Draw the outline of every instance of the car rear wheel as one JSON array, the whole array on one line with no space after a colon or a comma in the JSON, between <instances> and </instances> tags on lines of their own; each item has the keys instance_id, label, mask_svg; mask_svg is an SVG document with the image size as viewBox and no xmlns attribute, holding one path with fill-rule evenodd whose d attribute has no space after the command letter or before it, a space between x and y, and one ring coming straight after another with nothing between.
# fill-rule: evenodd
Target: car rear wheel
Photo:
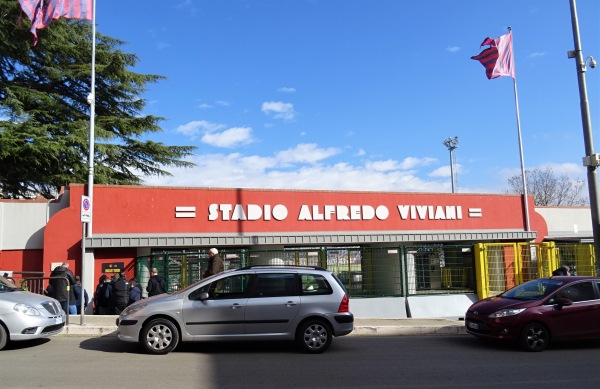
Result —
<instances>
[{"instance_id":1,"label":"car rear wheel","mask_svg":"<svg viewBox=\"0 0 600 389\"><path fill-rule=\"evenodd\" d=\"M6 346L8 339L7 331L6 330L2 324L0 324L0 350L1 350Z\"/></svg>"},{"instance_id":2,"label":"car rear wheel","mask_svg":"<svg viewBox=\"0 0 600 389\"><path fill-rule=\"evenodd\" d=\"M159 318L151 321L143 327L141 340L145 350L153 354L166 354L172 351L177 345L179 341L179 333L174 323L167 319Z\"/></svg>"},{"instance_id":3,"label":"car rear wheel","mask_svg":"<svg viewBox=\"0 0 600 389\"><path fill-rule=\"evenodd\" d=\"M529 351L537 352L542 351L547 348L550 340L549 332L545 326L539 323L531 323L524 327L522 331L520 339L520 344L523 349Z\"/></svg>"},{"instance_id":4,"label":"car rear wheel","mask_svg":"<svg viewBox=\"0 0 600 389\"><path fill-rule=\"evenodd\" d=\"M306 352L316 354L324 352L330 345L332 341L332 332L329 326L325 321L317 319L312 319L302 323L298 328L296 336L296 340L300 348Z\"/></svg>"}]
</instances>

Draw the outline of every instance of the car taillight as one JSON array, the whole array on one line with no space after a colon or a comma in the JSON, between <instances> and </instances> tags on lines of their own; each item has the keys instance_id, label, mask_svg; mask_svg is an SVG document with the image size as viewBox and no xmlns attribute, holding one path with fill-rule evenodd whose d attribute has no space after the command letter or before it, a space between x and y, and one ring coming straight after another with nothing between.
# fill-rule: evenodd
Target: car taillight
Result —
<instances>
[{"instance_id":1,"label":"car taillight","mask_svg":"<svg viewBox=\"0 0 600 389\"><path fill-rule=\"evenodd\" d=\"M349 312L349 300L347 296L348 295L344 295L339 307L338 312Z\"/></svg>"}]
</instances>

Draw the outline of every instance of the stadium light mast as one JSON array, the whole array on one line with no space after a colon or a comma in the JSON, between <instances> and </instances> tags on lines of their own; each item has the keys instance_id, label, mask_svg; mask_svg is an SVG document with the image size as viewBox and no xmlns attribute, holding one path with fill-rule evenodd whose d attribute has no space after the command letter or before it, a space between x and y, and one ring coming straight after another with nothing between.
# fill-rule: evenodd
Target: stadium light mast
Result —
<instances>
[{"instance_id":1,"label":"stadium light mast","mask_svg":"<svg viewBox=\"0 0 600 389\"><path fill-rule=\"evenodd\" d=\"M454 151L458 147L459 141L457 136L453 137L450 137L442 142L447 148L449 150L450 156L450 163L451 181L452 193L455 193L455 177L454 166L453 149Z\"/></svg>"},{"instance_id":2,"label":"stadium light mast","mask_svg":"<svg viewBox=\"0 0 600 389\"><path fill-rule=\"evenodd\" d=\"M591 120L586 86L585 75L587 68L586 64L589 60L591 69L596 67L596 62L591 56L584 59L582 52L576 7L576 0L570 0L570 5L572 26L575 50L568 51L568 58L575 58L578 77L579 91L585 151L586 155L583 159L583 164L587 169L587 176L589 193L592 224L597 271L599 270L598 259L600 255L600 217L598 203L598 188L597 169L600 164L600 154L594 154Z\"/></svg>"}]
</instances>

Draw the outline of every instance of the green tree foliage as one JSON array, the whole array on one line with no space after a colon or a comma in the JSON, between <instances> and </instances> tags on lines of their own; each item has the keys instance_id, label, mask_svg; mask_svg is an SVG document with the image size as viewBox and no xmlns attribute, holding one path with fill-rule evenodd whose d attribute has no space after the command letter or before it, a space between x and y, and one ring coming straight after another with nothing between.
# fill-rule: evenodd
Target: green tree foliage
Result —
<instances>
[{"instance_id":1,"label":"green tree foliage","mask_svg":"<svg viewBox=\"0 0 600 389\"><path fill-rule=\"evenodd\" d=\"M19 198L41 195L49 199L64 185L87 182L88 172L90 109L87 99L90 92L91 76L92 29L90 22L62 19L53 21L47 28L38 31L39 43L33 47L29 19L22 12L18 0L0 0L0 197ZM146 85L160 81L162 76L136 73L132 71L138 61L138 56L120 50L123 41L96 33L96 77L94 182L102 184L140 184L142 175L170 175L164 168L168 166L189 167L194 165L184 159L196 148L192 146L171 146L145 139L151 133L162 132L159 124L164 118L142 114L146 101L140 97L146 90Z\"/></svg>"},{"instance_id":2,"label":"green tree foliage","mask_svg":"<svg viewBox=\"0 0 600 389\"><path fill-rule=\"evenodd\" d=\"M581 206L589 204L588 200L583 194L584 182L581 180L572 180L567 175L557 176L549 166L544 170L539 169L525 170L526 182L528 194L534 196L534 204L538 206ZM522 176L519 174L508 178L509 188L506 193L510 193L523 194Z\"/></svg>"}]
</instances>

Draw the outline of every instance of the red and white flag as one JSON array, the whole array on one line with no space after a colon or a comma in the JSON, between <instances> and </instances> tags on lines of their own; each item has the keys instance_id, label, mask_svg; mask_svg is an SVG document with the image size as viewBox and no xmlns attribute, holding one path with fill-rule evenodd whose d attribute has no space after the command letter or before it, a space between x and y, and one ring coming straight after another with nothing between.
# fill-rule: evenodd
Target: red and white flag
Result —
<instances>
[{"instance_id":1,"label":"red and white flag","mask_svg":"<svg viewBox=\"0 0 600 389\"><path fill-rule=\"evenodd\" d=\"M482 51L479 55L471 57L471 59L478 60L486 68L486 76L491 79L503 76L509 76L515 79L515 72L513 52L512 41L512 31L507 34L503 35L496 39L486 38L481 45L482 46L489 45L490 47Z\"/></svg>"},{"instance_id":2,"label":"red and white flag","mask_svg":"<svg viewBox=\"0 0 600 389\"><path fill-rule=\"evenodd\" d=\"M93 0L19 0L22 9L32 23L31 31L34 37L34 45L37 44L37 29L42 29L49 25L55 19L63 18L89 20L93 20Z\"/></svg>"}]
</instances>

